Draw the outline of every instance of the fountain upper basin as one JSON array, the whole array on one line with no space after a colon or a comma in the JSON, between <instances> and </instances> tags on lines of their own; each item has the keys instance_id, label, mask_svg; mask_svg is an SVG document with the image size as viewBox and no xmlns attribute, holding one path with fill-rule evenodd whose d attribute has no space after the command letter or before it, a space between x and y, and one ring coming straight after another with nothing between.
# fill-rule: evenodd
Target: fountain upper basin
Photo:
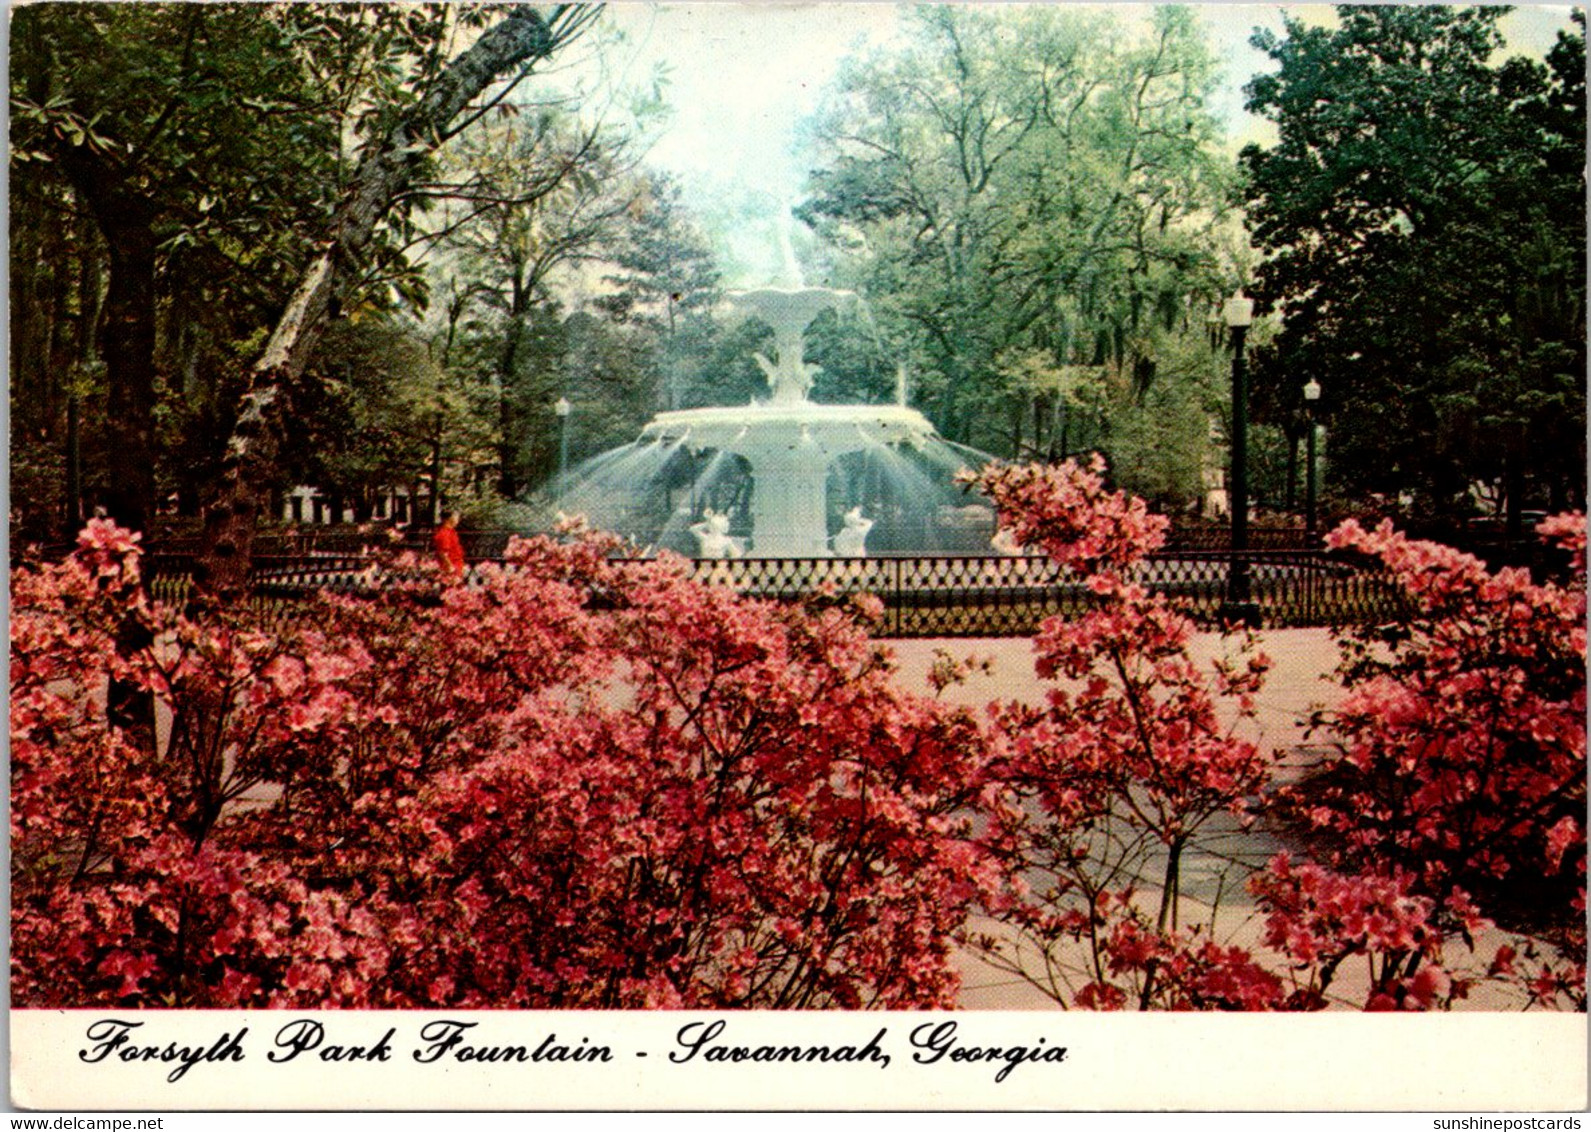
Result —
<instances>
[{"instance_id":1,"label":"fountain upper basin","mask_svg":"<svg viewBox=\"0 0 1591 1132\"><path fill-rule=\"evenodd\" d=\"M759 456L799 449L827 459L879 445L916 444L932 438L937 434L927 419L917 410L902 406L834 405L799 402L754 404L750 406L701 408L660 413L642 429L642 440L679 441L694 451L713 449L734 453L756 463Z\"/></svg>"}]
</instances>

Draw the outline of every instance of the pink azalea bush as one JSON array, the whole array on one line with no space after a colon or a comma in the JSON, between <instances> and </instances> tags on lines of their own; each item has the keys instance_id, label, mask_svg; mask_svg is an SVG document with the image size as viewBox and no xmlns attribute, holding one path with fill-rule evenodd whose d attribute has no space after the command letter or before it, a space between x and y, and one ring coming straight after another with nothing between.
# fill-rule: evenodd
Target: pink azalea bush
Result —
<instances>
[{"instance_id":1,"label":"pink azalea bush","mask_svg":"<svg viewBox=\"0 0 1591 1132\"><path fill-rule=\"evenodd\" d=\"M1584 1007L1585 612L1583 515L1548 520L1541 531L1570 550L1572 578L1564 585L1534 584L1523 571L1488 572L1476 560L1430 544L1409 543L1387 526L1371 535L1348 523L1330 544L1376 557L1421 611L1410 623L1346 638L1348 697L1339 711L1320 721L1341 746L1342 764L1304 789L1275 787L1271 759L1218 720L1218 701L1238 724L1250 717L1269 662L1240 636L1235 656L1201 669L1189 656L1192 622L1132 580L1136 566L1162 541L1163 521L1104 484L1098 463L1091 467L995 467L978 478L1020 543L1043 549L1096 596L1096 608L1076 621L1049 620L1036 638L1038 672L1053 681L1046 706L994 705L990 845L1007 861L1008 885L997 913L1007 928L981 940L992 961L1021 974L1065 1006L1112 1009L1319 1009L1331 1002L1377 1009L1443 1009L1487 979L1510 983L1533 1005ZM1233 838L1259 814L1305 826L1326 849L1320 864L1279 854L1245 881L1265 920L1258 948L1224 946L1213 937L1217 907L1181 900L1181 864L1200 837ZM1544 890L1566 914L1511 944L1476 945L1507 888L1511 881L1569 878L1574 887Z\"/></svg>"},{"instance_id":2,"label":"pink azalea bush","mask_svg":"<svg viewBox=\"0 0 1591 1132\"><path fill-rule=\"evenodd\" d=\"M1535 1002L1585 1007L1586 612L1584 515L1570 514L1547 520L1538 531L1568 552L1567 579L1558 583L1533 581L1524 569L1489 570L1475 558L1441 545L1408 539L1385 523L1371 532L1350 521L1330 534L1329 545L1377 559L1408 596L1416 612L1401 625L1364 628L1345 641L1347 698L1322 721L1339 753L1320 782L1281 793L1280 805L1317 835L1332 869L1398 879L1429 904L1433 928L1469 940L1490 920L1519 919L1519 907L1558 909L1558 915L1530 923L1534 935L1552 946L1554 959L1528 942L1489 965L1488 975L1509 977Z\"/></svg>"},{"instance_id":3,"label":"pink azalea bush","mask_svg":"<svg viewBox=\"0 0 1591 1132\"><path fill-rule=\"evenodd\" d=\"M94 521L69 559L12 571L12 992L19 1007L910 1007L954 1004L954 957L974 910L998 924L972 941L1070 1008L1202 1010L1441 1009L1494 981L1536 1006L1584 1008L1585 611L1583 515L1548 520L1541 532L1568 550L1569 579L1549 584L1381 529L1339 528L1331 545L1379 561L1417 611L1404 623L1344 636L1346 698L1318 723L1339 754L1306 783L1278 786L1273 755L1243 736L1270 663L1245 633L1216 661L1195 661L1192 621L1139 580L1166 523L1103 482L1100 466L994 467L978 477L1017 541L1048 553L1094 600L1084 617L1046 622L1036 640L1045 703L990 705L984 719L896 688L887 656L862 629L877 603L831 595L783 608L689 582L679 560L616 564L602 538L522 540L465 586L400 561L363 594L323 596L277 632L250 616L188 615L145 596L137 536ZM1241 944L1217 932L1221 895L1242 886L1258 904L1257 933ZM1258 824L1305 840L1314 859L1253 849ZM131 691L156 705L153 732L110 705ZM1229 876L1187 876L1196 850L1233 859ZM932 673L940 689L970 671L947 656Z\"/></svg>"},{"instance_id":4,"label":"pink azalea bush","mask_svg":"<svg viewBox=\"0 0 1591 1132\"><path fill-rule=\"evenodd\" d=\"M778 609L691 584L678 562L618 568L601 540L521 542L469 587L395 573L379 594L325 599L292 629L272 634L226 619L193 620L142 595L135 535L92 523L71 559L13 573L13 1002L20 1006L425 1007L945 1006L954 1001L953 935L995 874L970 837L969 801L982 784L982 738L968 715L894 689L885 658L845 610ZM142 747L106 720L105 687L113 677L153 695L163 720L157 749ZM117 656L114 630L130 612L147 626L153 643L128 659Z\"/></svg>"},{"instance_id":5,"label":"pink azalea bush","mask_svg":"<svg viewBox=\"0 0 1591 1132\"><path fill-rule=\"evenodd\" d=\"M1095 1008L1270 1004L1272 994L1255 999L1253 987L1201 985L1189 966L1231 964L1210 950L1207 930L1183 922L1182 869L1190 848L1210 827L1245 822L1247 805L1268 781L1271 758L1217 717L1217 700L1231 700L1239 718L1251 717L1269 660L1242 642L1236 655L1206 668L1190 655L1194 622L1133 578L1147 554L1161 544L1166 520L1149 514L1143 502L1107 489L1098 460L1091 466L991 467L976 482L997 506L1019 544L1042 549L1094 595L1095 607L1077 620L1050 618L1036 638L1037 671L1053 683L1042 708L1018 703L991 706L996 778L1006 788L992 809L993 846L1006 858L1011 883L1001 915L1043 962L1012 960L996 936L983 941L993 961L1045 973L1035 984L1062 1004Z\"/></svg>"}]
</instances>

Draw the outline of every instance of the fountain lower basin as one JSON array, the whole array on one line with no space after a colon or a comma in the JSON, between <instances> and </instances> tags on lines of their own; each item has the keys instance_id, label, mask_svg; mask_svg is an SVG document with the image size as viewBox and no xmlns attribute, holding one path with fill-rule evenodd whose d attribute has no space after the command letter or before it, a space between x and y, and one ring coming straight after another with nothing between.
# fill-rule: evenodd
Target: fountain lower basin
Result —
<instances>
[{"instance_id":1,"label":"fountain lower basin","mask_svg":"<svg viewBox=\"0 0 1591 1132\"><path fill-rule=\"evenodd\" d=\"M937 435L923 414L905 406L845 406L798 401L673 411L660 414L642 430L642 441L684 446L694 452L714 451L740 457L747 463L755 487L750 502L755 554L768 557L821 557L830 554L826 485L832 462L845 455L906 445L922 446Z\"/></svg>"}]
</instances>

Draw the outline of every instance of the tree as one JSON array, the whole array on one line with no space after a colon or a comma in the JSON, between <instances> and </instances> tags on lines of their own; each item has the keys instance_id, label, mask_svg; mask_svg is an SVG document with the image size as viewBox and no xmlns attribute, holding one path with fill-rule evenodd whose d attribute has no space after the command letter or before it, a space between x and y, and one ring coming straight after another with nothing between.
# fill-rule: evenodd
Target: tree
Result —
<instances>
[{"instance_id":1,"label":"tree","mask_svg":"<svg viewBox=\"0 0 1591 1132\"><path fill-rule=\"evenodd\" d=\"M526 123L524 113L460 149L454 174L469 184L436 218L444 260L471 278L467 305L473 351L486 351L498 401L496 493L513 503L552 478L562 433L566 428L575 460L630 439L652 411L720 393L725 369L713 310L719 298L717 270L707 241L681 205L678 188L667 177L639 166L630 132L605 123L589 124L561 112L539 111ZM575 406L566 423L556 424L549 407L561 396ZM571 291L594 291L590 305L569 300Z\"/></svg>"},{"instance_id":2,"label":"tree","mask_svg":"<svg viewBox=\"0 0 1591 1132\"><path fill-rule=\"evenodd\" d=\"M1002 377L999 359L1010 352L1041 351L1056 365L1109 365L1114 383L1139 395L1153 384L1162 335L1202 334L1202 314L1222 287L1218 232L1228 180L1214 147L1215 128L1203 105L1214 67L1187 10L1158 9L1139 40L1103 19L1053 7L1002 11L943 7L918 12L915 38L903 52L848 63L835 96L812 129L819 157L809 201L798 211L837 249L856 248L844 277L870 295L888 336L927 362L912 384L946 436L1009 453L1022 448L1021 423L1043 389L1013 387Z\"/></svg>"},{"instance_id":3,"label":"tree","mask_svg":"<svg viewBox=\"0 0 1591 1132\"><path fill-rule=\"evenodd\" d=\"M424 495L420 486L428 481L434 492L439 478L458 479L457 466L481 467L490 462L491 418L480 387L469 374L448 369L414 322L367 312L332 322L318 346L297 402L299 420L283 446L283 462L297 482L309 483L352 506L357 521L369 521L375 501L386 492L405 487L417 503Z\"/></svg>"},{"instance_id":4,"label":"tree","mask_svg":"<svg viewBox=\"0 0 1591 1132\"><path fill-rule=\"evenodd\" d=\"M164 464L155 429L164 389L186 387L195 367L224 370L234 343L265 323L287 280L285 265L305 248L306 226L336 182L336 145L348 77L327 59L340 16L317 21L305 7L267 5L84 4L33 8L18 13L12 81L14 182L20 206L14 259L19 273L19 391L85 365L103 375L93 385L54 399L92 406L104 432L85 432L74 415L73 440L85 438L97 471L93 492L113 515L141 528L152 513ZM71 357L58 334L74 325ZM74 298L64 275L76 260ZM53 357L39 352L53 338Z\"/></svg>"},{"instance_id":5,"label":"tree","mask_svg":"<svg viewBox=\"0 0 1591 1132\"><path fill-rule=\"evenodd\" d=\"M685 408L686 389L705 380L706 358L711 350L716 328L710 314L721 298L721 278L709 240L683 206L679 186L662 174L647 173L647 194L632 212L607 253L615 269L604 280L617 290L596 300L617 322L639 324L661 343L658 362L663 375L659 409Z\"/></svg>"},{"instance_id":6,"label":"tree","mask_svg":"<svg viewBox=\"0 0 1591 1132\"><path fill-rule=\"evenodd\" d=\"M453 60L442 59L439 42L410 76L414 83L375 105L353 174L325 225L318 253L309 261L251 372L231 434L215 498L206 511L204 547L196 566L195 581L201 592L222 599L245 591L261 492L278 474L277 453L293 386L302 374L335 297L354 278L395 205L409 192L430 153L487 111L470 107L499 77L520 67L520 77L580 33L595 14L578 6L556 6L547 12L516 6Z\"/></svg>"},{"instance_id":7,"label":"tree","mask_svg":"<svg viewBox=\"0 0 1591 1132\"><path fill-rule=\"evenodd\" d=\"M56 540L83 521L83 484L104 481L101 447L83 440L104 435L105 368L97 353L96 334L103 297L101 264L104 258L94 224L76 210L69 189L55 180L28 175L21 167L13 169L11 196L13 242L10 260L11 512L13 546ZM13 150L13 161L22 164L22 151Z\"/></svg>"},{"instance_id":8,"label":"tree","mask_svg":"<svg viewBox=\"0 0 1591 1132\"><path fill-rule=\"evenodd\" d=\"M463 180L435 220L443 246L472 282L471 301L492 314L499 352L492 370L498 393L498 495L514 500L529 486L521 452L527 438L527 360L536 347L534 322L547 323L555 300L552 286L561 274L603 259L606 243L646 197L644 182L635 174L630 142L620 132L552 108L521 109L464 140L454 157L454 167Z\"/></svg>"},{"instance_id":9,"label":"tree","mask_svg":"<svg viewBox=\"0 0 1591 1132\"><path fill-rule=\"evenodd\" d=\"M1338 476L1357 492L1414 493L1432 508L1454 509L1476 481L1504 480L1514 529L1528 494L1560 508L1583 498L1585 243L1583 157L1585 135L1583 34L1564 35L1545 64L1514 58L1496 64L1501 8L1342 7L1336 28L1318 28L1288 18L1283 37L1261 32L1254 40L1280 67L1250 82L1248 107L1278 124L1278 144L1244 150L1250 224L1267 258L1259 268L1256 297L1282 313L1282 328L1273 352L1257 356L1257 384L1299 386L1311 375L1324 384Z\"/></svg>"}]
</instances>

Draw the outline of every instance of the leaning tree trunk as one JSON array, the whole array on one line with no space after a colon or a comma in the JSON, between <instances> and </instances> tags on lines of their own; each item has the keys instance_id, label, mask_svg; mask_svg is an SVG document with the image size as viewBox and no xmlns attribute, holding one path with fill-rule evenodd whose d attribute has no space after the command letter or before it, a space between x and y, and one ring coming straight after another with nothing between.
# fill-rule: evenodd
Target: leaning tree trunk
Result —
<instances>
[{"instance_id":1,"label":"leaning tree trunk","mask_svg":"<svg viewBox=\"0 0 1591 1132\"><path fill-rule=\"evenodd\" d=\"M326 320L331 300L367 252L377 228L399 196L409 188L419 163L445 141L450 125L500 74L551 55L584 21L565 4L545 15L534 7L516 6L445 69L427 94L384 135L370 140L363 148L352 181L330 222L330 236L306 271L254 367L224 457L220 481L205 514L205 529L194 577L196 589L205 600L227 601L247 591L253 542L262 493L276 475L278 450L289 414L289 390L302 374Z\"/></svg>"}]
</instances>

